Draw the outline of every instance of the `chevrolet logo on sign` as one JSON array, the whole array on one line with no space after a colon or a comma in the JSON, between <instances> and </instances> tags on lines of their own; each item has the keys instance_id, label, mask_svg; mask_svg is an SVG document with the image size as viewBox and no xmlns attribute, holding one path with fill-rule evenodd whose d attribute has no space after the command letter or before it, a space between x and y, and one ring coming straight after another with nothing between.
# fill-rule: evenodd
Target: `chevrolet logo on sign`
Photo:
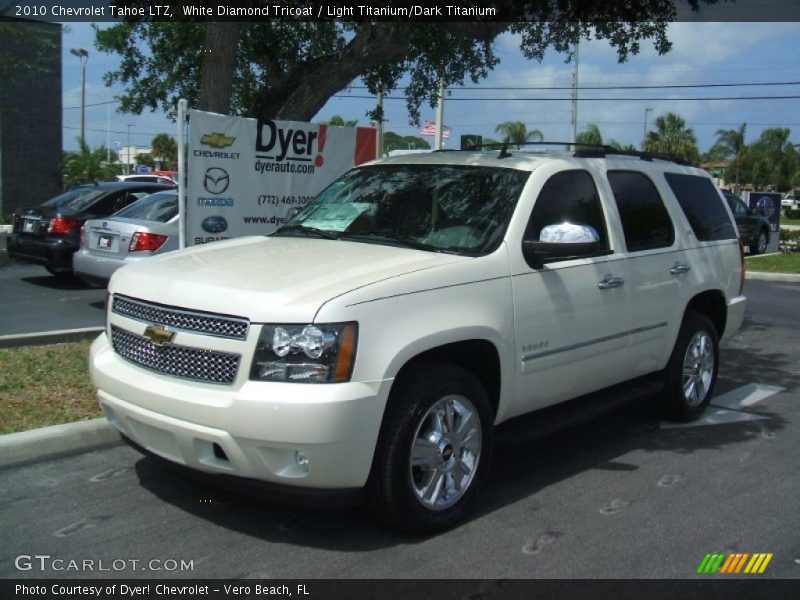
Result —
<instances>
[{"instance_id":1,"label":"chevrolet logo on sign","mask_svg":"<svg viewBox=\"0 0 800 600\"><path fill-rule=\"evenodd\" d=\"M222 133L215 132L211 134L206 134L202 136L200 142L204 145L210 146L214 148L224 148L232 145L236 138L228 136Z\"/></svg>"},{"instance_id":2,"label":"chevrolet logo on sign","mask_svg":"<svg viewBox=\"0 0 800 600\"><path fill-rule=\"evenodd\" d=\"M164 327L159 325L149 325L142 334L151 341L155 345L160 346L170 342L175 338L175 332L171 331Z\"/></svg>"}]
</instances>

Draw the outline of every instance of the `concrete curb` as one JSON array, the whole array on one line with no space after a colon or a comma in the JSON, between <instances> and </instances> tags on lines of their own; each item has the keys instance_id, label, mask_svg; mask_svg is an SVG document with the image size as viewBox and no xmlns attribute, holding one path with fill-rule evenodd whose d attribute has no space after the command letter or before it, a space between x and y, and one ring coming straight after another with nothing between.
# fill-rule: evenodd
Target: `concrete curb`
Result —
<instances>
[{"instance_id":1,"label":"concrete curb","mask_svg":"<svg viewBox=\"0 0 800 600\"><path fill-rule=\"evenodd\" d=\"M36 460L63 453L89 450L92 447L122 443L119 433L104 417L91 420L62 424L15 433L0 436L0 467Z\"/></svg>"},{"instance_id":2,"label":"concrete curb","mask_svg":"<svg viewBox=\"0 0 800 600\"><path fill-rule=\"evenodd\" d=\"M41 332L22 334L15 334L0 336L0 347L13 347L62 343L93 339L104 331L104 327L89 327L85 328Z\"/></svg>"},{"instance_id":3,"label":"concrete curb","mask_svg":"<svg viewBox=\"0 0 800 600\"><path fill-rule=\"evenodd\" d=\"M785 282L800 282L800 274L766 273L768 272L754 272L748 270L746 273L746 279Z\"/></svg>"},{"instance_id":4,"label":"concrete curb","mask_svg":"<svg viewBox=\"0 0 800 600\"><path fill-rule=\"evenodd\" d=\"M5 233L5 234L9 234L13 232L13 225L11 224L6 224L4 225L0 225L0 234Z\"/></svg>"}]
</instances>

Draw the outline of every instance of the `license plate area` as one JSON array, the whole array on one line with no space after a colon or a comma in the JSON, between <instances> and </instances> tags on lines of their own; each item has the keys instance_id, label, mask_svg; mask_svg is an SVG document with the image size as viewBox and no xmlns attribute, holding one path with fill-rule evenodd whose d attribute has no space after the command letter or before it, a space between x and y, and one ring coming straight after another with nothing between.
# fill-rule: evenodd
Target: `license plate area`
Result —
<instances>
[{"instance_id":1,"label":"license plate area","mask_svg":"<svg viewBox=\"0 0 800 600\"><path fill-rule=\"evenodd\" d=\"M34 233L36 228L36 221L29 219L24 219L22 226L22 233Z\"/></svg>"},{"instance_id":2,"label":"license plate area","mask_svg":"<svg viewBox=\"0 0 800 600\"><path fill-rule=\"evenodd\" d=\"M102 234L98 235L97 248L101 250L111 250L114 236L110 235Z\"/></svg>"}]
</instances>

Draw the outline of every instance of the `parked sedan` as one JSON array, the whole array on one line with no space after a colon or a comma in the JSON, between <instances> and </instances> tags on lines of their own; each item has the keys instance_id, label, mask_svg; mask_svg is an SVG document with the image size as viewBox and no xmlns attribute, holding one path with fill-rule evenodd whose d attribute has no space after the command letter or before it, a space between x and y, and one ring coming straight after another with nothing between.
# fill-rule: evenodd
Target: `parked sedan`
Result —
<instances>
[{"instance_id":1,"label":"parked sedan","mask_svg":"<svg viewBox=\"0 0 800 600\"><path fill-rule=\"evenodd\" d=\"M69 275L73 273L72 263L74 254L80 246L80 230L85 221L110 215L140 199L157 191L173 189L169 186L160 184L109 182L77 187L54 198L37 207L19 209L13 216L13 231L7 238L8 255L15 260L43 265L53 275Z\"/></svg>"},{"instance_id":2,"label":"parked sedan","mask_svg":"<svg viewBox=\"0 0 800 600\"><path fill-rule=\"evenodd\" d=\"M771 234L771 226L768 220L748 207L741 198L728 192L722 192L734 216L743 245L749 246L750 255L763 254L767 250Z\"/></svg>"},{"instance_id":3,"label":"parked sedan","mask_svg":"<svg viewBox=\"0 0 800 600\"><path fill-rule=\"evenodd\" d=\"M105 286L115 270L124 265L158 254L178 249L178 191L170 190L152 194L130 205L107 219L90 220L85 223L81 235L81 247L74 257L74 269L77 276L90 284Z\"/></svg>"}]
</instances>

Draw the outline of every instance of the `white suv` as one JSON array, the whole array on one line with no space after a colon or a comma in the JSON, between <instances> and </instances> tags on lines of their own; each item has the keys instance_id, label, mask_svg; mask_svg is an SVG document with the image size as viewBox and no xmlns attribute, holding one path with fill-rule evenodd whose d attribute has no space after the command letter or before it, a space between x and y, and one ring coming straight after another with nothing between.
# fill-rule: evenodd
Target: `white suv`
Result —
<instances>
[{"instance_id":1,"label":"white suv","mask_svg":"<svg viewBox=\"0 0 800 600\"><path fill-rule=\"evenodd\" d=\"M319 500L332 506L364 496L382 520L407 530L430 531L451 526L463 517L488 471L494 436L553 419L562 407L570 422L583 411L590 415L633 390L657 390L665 415L686 421L698 417L710 400L717 373L719 339L737 332L745 313L743 253L729 208L705 171L646 156L504 152L442 152L377 160L346 173L274 234L195 247L120 269L111 279L106 331L91 348L91 375L106 417L134 446L199 472L246 479L294 501Z\"/></svg>"}]
</instances>

